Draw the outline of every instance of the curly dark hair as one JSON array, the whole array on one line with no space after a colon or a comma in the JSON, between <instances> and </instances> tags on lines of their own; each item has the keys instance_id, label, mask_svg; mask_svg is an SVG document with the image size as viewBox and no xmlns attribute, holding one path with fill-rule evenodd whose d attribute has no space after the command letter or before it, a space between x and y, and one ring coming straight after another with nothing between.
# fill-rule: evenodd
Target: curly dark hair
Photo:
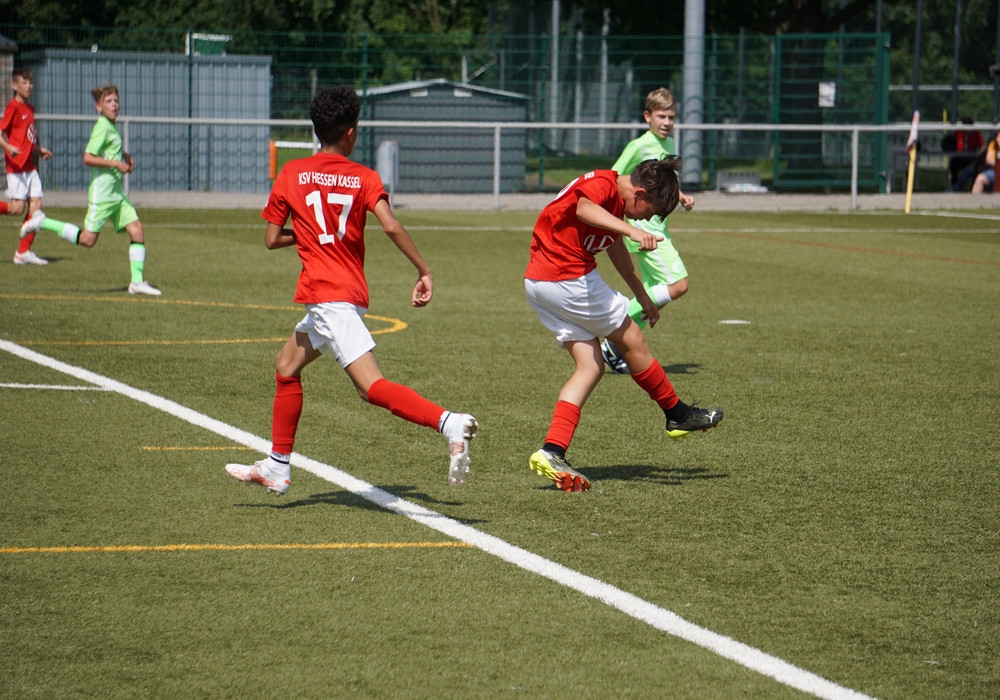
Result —
<instances>
[{"instance_id":1,"label":"curly dark hair","mask_svg":"<svg viewBox=\"0 0 1000 700\"><path fill-rule=\"evenodd\" d=\"M316 135L323 146L336 144L350 128L357 126L361 108L361 102L355 90L346 86L322 88L310 103L309 113Z\"/></svg>"},{"instance_id":2,"label":"curly dark hair","mask_svg":"<svg viewBox=\"0 0 1000 700\"><path fill-rule=\"evenodd\" d=\"M678 173L681 169L682 159L676 156L667 156L662 159L652 159L644 161L638 164L631 174L630 179L633 185L644 188L646 192L646 199L653 207L655 213L661 216L667 216L675 209L679 201L679 191Z\"/></svg>"}]
</instances>

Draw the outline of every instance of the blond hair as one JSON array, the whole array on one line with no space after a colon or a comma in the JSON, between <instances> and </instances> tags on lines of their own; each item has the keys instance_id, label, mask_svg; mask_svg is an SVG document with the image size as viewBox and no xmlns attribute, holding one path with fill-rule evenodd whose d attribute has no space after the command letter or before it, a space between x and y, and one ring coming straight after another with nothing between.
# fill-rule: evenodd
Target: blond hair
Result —
<instances>
[{"instance_id":1,"label":"blond hair","mask_svg":"<svg viewBox=\"0 0 1000 700\"><path fill-rule=\"evenodd\" d=\"M645 103L645 111L651 113L657 111L661 111L675 107L675 100L673 95L670 90L660 87L648 93Z\"/></svg>"}]
</instances>

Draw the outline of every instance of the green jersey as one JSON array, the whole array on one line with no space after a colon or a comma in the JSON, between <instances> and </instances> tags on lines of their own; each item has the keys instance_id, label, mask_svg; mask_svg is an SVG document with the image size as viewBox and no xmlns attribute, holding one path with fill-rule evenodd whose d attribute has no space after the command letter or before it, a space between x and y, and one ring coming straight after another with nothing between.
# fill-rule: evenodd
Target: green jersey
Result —
<instances>
[{"instance_id":1,"label":"green jersey","mask_svg":"<svg viewBox=\"0 0 1000 700\"><path fill-rule=\"evenodd\" d=\"M661 139L651 131L647 132L627 144L612 168L620 174L631 174L638 164L646 160L653 159L659 160L668 155L675 155L675 145L673 137L669 136L665 139ZM628 221L633 225L648 232L665 235L667 231L667 217L654 216L647 221Z\"/></svg>"},{"instance_id":2,"label":"green jersey","mask_svg":"<svg viewBox=\"0 0 1000 700\"><path fill-rule=\"evenodd\" d=\"M86 149L87 153L109 160L123 161L123 146L121 137L114 123L102 114L98 119L93 129ZM125 198L122 186L122 172L115 168L100 168L94 167L92 171L88 197L90 203L110 203L120 201Z\"/></svg>"}]
</instances>

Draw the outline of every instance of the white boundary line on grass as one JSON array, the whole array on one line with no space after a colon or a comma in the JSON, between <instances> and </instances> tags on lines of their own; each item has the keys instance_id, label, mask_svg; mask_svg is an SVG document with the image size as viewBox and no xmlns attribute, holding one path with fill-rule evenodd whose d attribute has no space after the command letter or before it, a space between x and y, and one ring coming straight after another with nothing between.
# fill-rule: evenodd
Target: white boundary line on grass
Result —
<instances>
[{"instance_id":1,"label":"white boundary line on grass","mask_svg":"<svg viewBox=\"0 0 1000 700\"><path fill-rule=\"evenodd\" d=\"M294 452L291 463L385 509L394 512L497 557L604 603L669 634L688 641L788 686L831 700L860 700L869 696L839 685L748 645L696 625L669 611L609 584L576 571L475 529L446 516L408 501L331 466ZM21 358L127 397L265 454L271 449L269 441L164 398L78 367L67 364L5 340L0 340L0 349Z\"/></svg>"}]
</instances>

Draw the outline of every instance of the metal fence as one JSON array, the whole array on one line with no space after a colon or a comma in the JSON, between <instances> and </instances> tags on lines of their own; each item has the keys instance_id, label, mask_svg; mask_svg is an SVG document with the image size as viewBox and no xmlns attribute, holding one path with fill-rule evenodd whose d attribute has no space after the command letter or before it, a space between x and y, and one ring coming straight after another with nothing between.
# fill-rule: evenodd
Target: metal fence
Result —
<instances>
[{"instance_id":1,"label":"metal fence","mask_svg":"<svg viewBox=\"0 0 1000 700\"><path fill-rule=\"evenodd\" d=\"M510 166L511 152L500 147L509 134L544 130L559 133L570 139L576 130L605 131L610 136L629 138L645 130L645 124L596 124L512 122L429 122L366 120L360 123L361 131L382 129L407 139L426 140L428 134L473 133L492 144L487 185L474 191L493 194L498 207L501 193L518 192L556 191L573 176L590 169L611 167L612 159L572 159L560 165L573 168L571 176L560 172L561 179L546 181L544 169L530 172L513 188L501 187L510 180L502 176ZM846 154L836 153L830 165L839 170L845 160L847 188L853 197L863 192L887 192L904 187L908 156L904 148L910 124L872 125L854 124L819 127L822 140L843 139L849 144ZM127 151L131 146L132 134L137 130L157 125L203 128L264 128L272 131L309 130L309 120L227 120L133 117L121 116L118 122ZM715 124L676 125L675 134L679 143L694 136L718 142L736 135L746 137L768 133L786 136L816 131L817 127L811 124ZM728 183L758 182L771 191L783 191L772 171L729 167L702 171L702 189L717 189ZM930 145L920 151L918 162L920 166L947 178L949 154L936 147L943 134L951 130L951 125L929 124L922 128L921 141ZM67 122L82 122L83 117L36 115L42 139L46 130ZM300 157L319 147L314 141L282 142L284 147L294 150L294 157ZM40 170L47 189L62 189L49 183L54 161L63 154L56 154L56 158L41 163ZM178 189L153 186L133 174L126 177L126 186L138 189ZM864 145L883 140L888 144L889 158L878 161L874 150ZM375 170L381 167L374 153L371 158L357 159ZM966 127L987 132L996 126L990 123L975 123ZM268 154L271 143L262 142L257 146L262 154ZM866 185L868 172L874 172L875 185ZM398 192L440 191L416 188ZM947 186L947 179L936 184L941 189ZM137 155L141 171L144 153ZM82 168L74 153L71 159ZM266 192L269 187L265 186L255 191Z\"/></svg>"},{"instance_id":2,"label":"metal fence","mask_svg":"<svg viewBox=\"0 0 1000 700\"><path fill-rule=\"evenodd\" d=\"M107 51L160 54L172 61L181 55L193 67L213 56L267 60L269 67L269 140L310 139L307 104L320 85L351 84L366 96L385 86L436 78L525 96L524 159L527 173L539 173L539 186L544 188L544 174L566 161L612 162L637 129L646 92L661 85L673 90L681 106L679 135L697 144L705 186L712 186L717 172L744 170L766 173L772 187L788 190L878 190L893 186L887 180L896 148L885 129L851 131L850 125L884 125L909 121L910 102L888 88L888 35L869 34L708 36L705 42L704 87L698 120L686 119L682 83L684 37L589 35L579 32L566 36L533 35L445 36L244 32L221 35L198 35L180 30L0 25L0 32L17 43L15 61L56 48L82 50L99 56ZM233 173L255 169L240 163L248 147L256 159L266 146L260 136L240 136L220 151L219 133L214 131L192 133L192 148L204 150L206 139L215 142L210 151L229 160L200 161L195 169L226 167ZM243 101L241 80L219 82L213 89L218 109L211 114L217 127L251 117ZM165 105L189 100L178 81L151 81ZM176 116L137 109L129 94L123 94L123 117ZM363 119L373 121L376 101L366 98ZM38 81L35 93L41 100L50 86ZM709 126L702 130L682 127L697 120ZM463 121L463 114L441 115L445 121ZM85 95L91 84L81 83L77 95ZM541 128L539 124L567 124L566 128ZM218 186L198 181L197 188ZM924 116L933 120L934 106ZM982 99L982 93L962 93Z\"/></svg>"}]
</instances>

